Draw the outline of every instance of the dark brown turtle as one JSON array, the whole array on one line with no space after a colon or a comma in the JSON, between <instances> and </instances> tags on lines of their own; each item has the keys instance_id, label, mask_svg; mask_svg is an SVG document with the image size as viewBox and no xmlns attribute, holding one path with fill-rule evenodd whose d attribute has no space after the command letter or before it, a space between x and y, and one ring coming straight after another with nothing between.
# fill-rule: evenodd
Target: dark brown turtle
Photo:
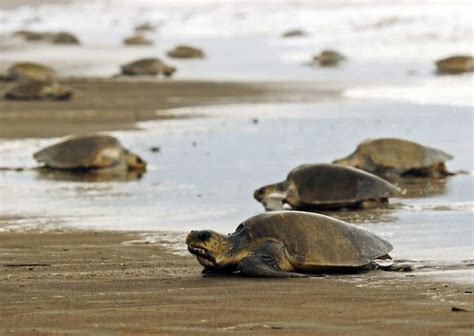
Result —
<instances>
[{"instance_id":1,"label":"dark brown turtle","mask_svg":"<svg viewBox=\"0 0 474 336\"><path fill-rule=\"evenodd\" d=\"M334 163L355 167L375 174L391 180L396 179L402 176L437 177L450 175L444 162L452 159L452 156L440 150L418 144L414 142L406 140L393 138L380 138L382 139L369 140L365 141L357 146L356 150L346 158L335 160Z\"/></svg>"},{"instance_id":2,"label":"dark brown turtle","mask_svg":"<svg viewBox=\"0 0 474 336\"><path fill-rule=\"evenodd\" d=\"M439 60L435 62L437 69L438 74L458 74L466 72L470 72L474 71L474 59L472 56L464 55L456 55L458 56L453 56Z\"/></svg>"},{"instance_id":3,"label":"dark brown turtle","mask_svg":"<svg viewBox=\"0 0 474 336\"><path fill-rule=\"evenodd\" d=\"M56 32L58 33L53 33L51 38L51 42L55 44L64 44L75 45L79 45L80 43L79 39L77 37L70 33L64 32Z\"/></svg>"},{"instance_id":4,"label":"dark brown turtle","mask_svg":"<svg viewBox=\"0 0 474 336\"><path fill-rule=\"evenodd\" d=\"M332 164L306 164L297 167L290 172L286 180L282 182L265 186L255 191L254 195L255 199L263 204L266 210L277 210L282 209L284 204L288 204L293 210L336 210L342 208L372 208L388 202L388 198L400 190L390 183L372 174L354 168Z\"/></svg>"},{"instance_id":5,"label":"dark brown turtle","mask_svg":"<svg viewBox=\"0 0 474 336\"><path fill-rule=\"evenodd\" d=\"M34 158L40 163L44 163L46 167L56 169L85 171L83 170L95 171L100 170L104 171L135 170L146 170L146 163L140 157L123 148L119 141L114 137L106 135L90 135L86 136L77 136L71 137L61 142L42 149L34 154Z\"/></svg>"},{"instance_id":6,"label":"dark brown turtle","mask_svg":"<svg viewBox=\"0 0 474 336\"><path fill-rule=\"evenodd\" d=\"M69 87L59 83L59 82L53 80L51 81L24 81L16 84L7 91L4 95L5 99L16 100L65 100L71 98L73 93L72 89Z\"/></svg>"},{"instance_id":7,"label":"dark brown turtle","mask_svg":"<svg viewBox=\"0 0 474 336\"><path fill-rule=\"evenodd\" d=\"M193 231L187 236L186 243L190 252L196 256L198 261L204 268L203 273L231 273L239 271L248 276L259 277L297 277L308 276L301 273L312 274L331 272L345 272L373 268L375 259L390 259L389 253L392 249L392 245L388 242L363 228L323 215L302 212L284 211L275 211L254 216L240 224L234 233L225 236L212 231ZM386 270L398 270L394 267L388 266Z\"/></svg>"},{"instance_id":8,"label":"dark brown turtle","mask_svg":"<svg viewBox=\"0 0 474 336\"><path fill-rule=\"evenodd\" d=\"M307 36L307 34L304 30L300 29L294 29L286 31L282 34L283 39L284 38L289 38L302 37Z\"/></svg>"},{"instance_id":9,"label":"dark brown turtle","mask_svg":"<svg viewBox=\"0 0 474 336\"><path fill-rule=\"evenodd\" d=\"M335 51L331 50L323 50L319 55L315 55L313 58L313 62L317 62L320 66L336 66L340 64L341 62L346 60L346 57L339 53Z\"/></svg>"},{"instance_id":10,"label":"dark brown turtle","mask_svg":"<svg viewBox=\"0 0 474 336\"><path fill-rule=\"evenodd\" d=\"M176 68L165 64L158 58L145 58L121 66L122 74L132 76L144 75L148 75L155 76L161 73L167 77L171 76L176 70Z\"/></svg>"}]
</instances>

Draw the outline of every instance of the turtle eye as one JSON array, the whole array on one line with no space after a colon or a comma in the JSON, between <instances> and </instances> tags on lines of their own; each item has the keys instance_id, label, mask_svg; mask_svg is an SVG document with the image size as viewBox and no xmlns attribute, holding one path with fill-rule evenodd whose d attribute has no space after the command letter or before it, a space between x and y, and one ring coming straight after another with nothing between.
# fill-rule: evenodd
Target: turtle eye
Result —
<instances>
[{"instance_id":1,"label":"turtle eye","mask_svg":"<svg viewBox=\"0 0 474 336\"><path fill-rule=\"evenodd\" d=\"M207 231L202 231L198 233L198 239L204 242L205 241L207 241L210 237L211 236L209 232Z\"/></svg>"}]
</instances>

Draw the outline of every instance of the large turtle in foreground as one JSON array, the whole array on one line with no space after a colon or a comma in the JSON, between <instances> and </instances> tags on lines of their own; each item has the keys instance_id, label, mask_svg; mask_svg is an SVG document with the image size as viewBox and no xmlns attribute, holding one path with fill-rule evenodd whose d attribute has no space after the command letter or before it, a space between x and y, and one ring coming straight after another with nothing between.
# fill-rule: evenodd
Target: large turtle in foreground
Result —
<instances>
[{"instance_id":1,"label":"large turtle in foreground","mask_svg":"<svg viewBox=\"0 0 474 336\"><path fill-rule=\"evenodd\" d=\"M396 179L401 176L439 177L453 174L446 169L445 161L453 159L453 156L437 149L421 145L417 143L401 139L391 138L380 138L382 139L368 140L358 145L355 151L346 158L335 160L334 163L355 167L375 174L391 180Z\"/></svg>"},{"instance_id":2,"label":"large turtle in foreground","mask_svg":"<svg viewBox=\"0 0 474 336\"><path fill-rule=\"evenodd\" d=\"M55 169L83 171L99 171L140 170L146 170L146 162L136 155L123 148L119 141L114 137L106 135L89 135L87 136L77 136L71 137L61 142L42 149L34 154L34 158L40 163L44 163L46 167Z\"/></svg>"},{"instance_id":3,"label":"large turtle in foreground","mask_svg":"<svg viewBox=\"0 0 474 336\"><path fill-rule=\"evenodd\" d=\"M65 100L71 98L73 94L73 92L71 88L54 80L47 81L24 81L16 84L4 93L4 98L12 100Z\"/></svg>"},{"instance_id":4,"label":"large turtle in foreground","mask_svg":"<svg viewBox=\"0 0 474 336\"><path fill-rule=\"evenodd\" d=\"M266 210L281 210L284 204L288 204L293 210L336 210L342 208L372 208L388 202L388 198L400 190L390 183L372 174L354 168L332 164L306 164L297 167L290 172L286 180L282 182L265 186L255 191L254 195L255 199L263 204Z\"/></svg>"},{"instance_id":5,"label":"large turtle in foreground","mask_svg":"<svg viewBox=\"0 0 474 336\"><path fill-rule=\"evenodd\" d=\"M193 231L187 236L186 243L190 252L196 256L198 261L204 268L203 273L231 273L239 271L248 276L261 277L302 277L304 273L347 272L373 268L375 259L390 259L389 253L392 249L392 245L388 242L363 228L323 215L301 212L280 211L261 214L250 218L238 226L235 232L229 235L222 235L212 231ZM395 267L388 266L388 270L396 270Z\"/></svg>"}]
</instances>

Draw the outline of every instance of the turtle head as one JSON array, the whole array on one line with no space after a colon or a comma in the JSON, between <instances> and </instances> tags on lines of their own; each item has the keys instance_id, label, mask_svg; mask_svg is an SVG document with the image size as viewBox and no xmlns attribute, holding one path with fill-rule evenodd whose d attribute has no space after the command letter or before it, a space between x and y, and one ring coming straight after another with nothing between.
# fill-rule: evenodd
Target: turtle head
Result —
<instances>
[{"instance_id":1,"label":"turtle head","mask_svg":"<svg viewBox=\"0 0 474 336\"><path fill-rule=\"evenodd\" d=\"M356 151L350 155L344 158L338 159L333 161L332 163L342 165L349 166L360 169L363 169L364 163L363 165L363 161Z\"/></svg>"},{"instance_id":2,"label":"turtle head","mask_svg":"<svg viewBox=\"0 0 474 336\"><path fill-rule=\"evenodd\" d=\"M228 255L231 249L231 245L229 241L225 236L210 230L205 230L203 231L191 231L186 238L186 242L189 252L196 256L200 264L207 268L216 269L228 268L232 264L232 260Z\"/></svg>"},{"instance_id":3,"label":"turtle head","mask_svg":"<svg viewBox=\"0 0 474 336\"><path fill-rule=\"evenodd\" d=\"M261 187L254 192L254 198L259 202L263 204L266 210L281 210L283 207L283 203L287 196L288 184L286 181L279 183L273 184Z\"/></svg>"},{"instance_id":4,"label":"turtle head","mask_svg":"<svg viewBox=\"0 0 474 336\"><path fill-rule=\"evenodd\" d=\"M146 170L147 163L137 155L132 153L128 150L124 150L124 158L127 166L129 170L133 170L142 171Z\"/></svg>"}]
</instances>

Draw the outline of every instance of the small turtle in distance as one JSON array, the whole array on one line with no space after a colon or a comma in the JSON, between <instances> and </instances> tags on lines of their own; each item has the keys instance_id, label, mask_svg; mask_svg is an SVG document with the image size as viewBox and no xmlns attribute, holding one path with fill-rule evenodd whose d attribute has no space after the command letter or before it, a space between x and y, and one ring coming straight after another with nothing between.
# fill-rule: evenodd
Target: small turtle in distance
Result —
<instances>
[{"instance_id":1,"label":"small turtle in distance","mask_svg":"<svg viewBox=\"0 0 474 336\"><path fill-rule=\"evenodd\" d=\"M45 148L35 153L34 157L39 163L43 163L46 168L62 170L67 170L83 172L86 171L100 171L104 172L109 171L122 171L133 170L142 171L146 170L146 162L137 155L125 149L117 139L111 136L105 135L89 135L85 136L73 136L63 141Z\"/></svg>"}]
</instances>

